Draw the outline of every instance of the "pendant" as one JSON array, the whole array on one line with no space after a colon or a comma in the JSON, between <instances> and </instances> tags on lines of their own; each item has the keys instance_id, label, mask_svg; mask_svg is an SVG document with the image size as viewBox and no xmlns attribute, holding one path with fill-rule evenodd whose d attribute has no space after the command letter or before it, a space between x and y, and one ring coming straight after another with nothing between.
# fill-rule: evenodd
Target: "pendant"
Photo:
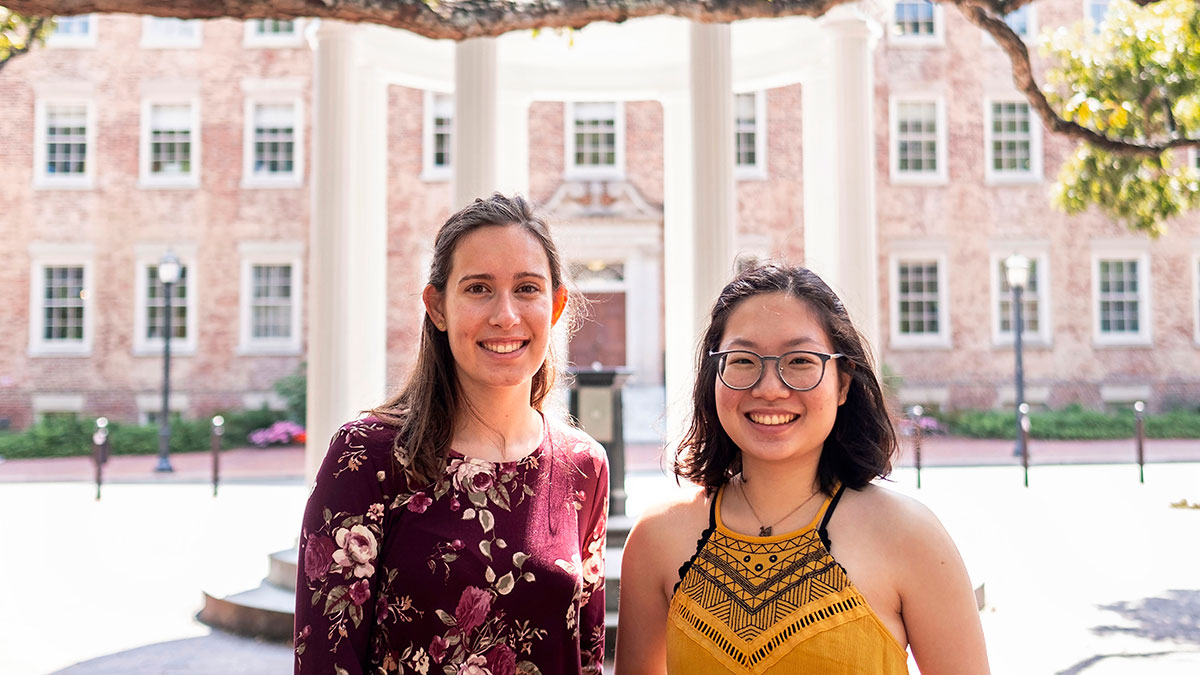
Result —
<instances>
[{"instance_id":1,"label":"pendant","mask_svg":"<svg viewBox=\"0 0 1200 675\"><path fill-rule=\"evenodd\" d=\"M772 536L772 527L768 526L761 526L759 531L758 536L763 537Z\"/></svg>"}]
</instances>

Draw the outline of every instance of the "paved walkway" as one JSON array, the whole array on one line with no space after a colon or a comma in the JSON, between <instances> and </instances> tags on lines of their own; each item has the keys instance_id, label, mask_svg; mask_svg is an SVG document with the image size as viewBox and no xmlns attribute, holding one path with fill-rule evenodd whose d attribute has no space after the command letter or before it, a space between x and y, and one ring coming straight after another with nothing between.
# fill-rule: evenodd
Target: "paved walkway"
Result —
<instances>
[{"instance_id":1,"label":"paved walkway","mask_svg":"<svg viewBox=\"0 0 1200 675\"><path fill-rule=\"evenodd\" d=\"M221 482L254 481L303 478L303 448L292 446L259 449L251 447L222 451L220 460ZM921 440L922 467L981 466L1020 466L1020 459L1013 456L1013 441L934 436ZM212 459L210 453L172 454L173 473L159 474L153 471L157 458L149 455L113 455L103 469L104 482L212 482ZM1030 465L1136 463L1136 447L1133 439L1101 441L1030 441ZM0 464L0 482L95 481L94 467L90 457L9 460ZM1143 452L1147 463L1200 461L1200 439L1147 439ZM670 463L660 446L651 444L632 444L626 447L626 466L630 472L663 470ZM911 439L904 439L896 466L914 466L916 454Z\"/></svg>"},{"instance_id":2,"label":"paved walkway","mask_svg":"<svg viewBox=\"0 0 1200 675\"><path fill-rule=\"evenodd\" d=\"M218 498L211 495L208 455L173 455L174 475L153 474L154 457L114 457L106 470L111 482L96 502L87 458L0 462L0 540L14 545L0 547L0 674L34 675L287 673L291 668L288 648L218 633L195 621L203 590L232 592L255 586L266 573L266 554L293 545L307 490L303 482L300 448L232 450L222 456L225 477ZM1180 501L1200 502L1200 442L1148 441L1145 484L1138 483L1136 467L1126 463L1133 443L1036 443L1030 487L1025 489L1009 443L938 438L924 445L922 487L917 490L915 471L902 461L888 486L924 502L950 530L973 576L985 584L987 606L981 615L996 675L1196 675L1200 668L1200 509L1171 508ZM659 452L650 445L630 448L629 513L634 514L685 489L657 469ZM1082 461L1083 465L1054 466L1063 461ZM13 543L38 541L32 548Z\"/></svg>"}]
</instances>

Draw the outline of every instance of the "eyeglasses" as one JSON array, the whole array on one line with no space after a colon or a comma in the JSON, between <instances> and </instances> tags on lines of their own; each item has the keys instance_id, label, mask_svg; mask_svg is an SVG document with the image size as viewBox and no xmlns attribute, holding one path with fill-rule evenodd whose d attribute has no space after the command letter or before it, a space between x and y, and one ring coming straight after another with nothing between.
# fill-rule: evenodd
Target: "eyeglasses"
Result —
<instances>
[{"instance_id":1,"label":"eyeglasses","mask_svg":"<svg viewBox=\"0 0 1200 675\"><path fill-rule=\"evenodd\" d=\"M822 381L827 361L845 357L844 353L830 354L804 350L790 351L778 356L764 356L748 350L728 350L724 351L710 351L709 356L718 359L717 374L723 384L731 390L746 390L753 388L762 378L766 361L775 360L778 374L782 382L790 389L801 392L813 389Z\"/></svg>"}]
</instances>

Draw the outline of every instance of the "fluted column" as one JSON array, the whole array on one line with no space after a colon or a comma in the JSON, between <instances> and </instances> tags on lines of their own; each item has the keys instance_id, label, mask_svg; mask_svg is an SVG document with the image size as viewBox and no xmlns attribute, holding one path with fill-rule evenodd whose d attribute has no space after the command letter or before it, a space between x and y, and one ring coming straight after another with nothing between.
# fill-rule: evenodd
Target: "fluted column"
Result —
<instances>
[{"instance_id":1,"label":"fluted column","mask_svg":"<svg viewBox=\"0 0 1200 675\"><path fill-rule=\"evenodd\" d=\"M488 195L499 187L497 176L498 120L497 43L496 38L478 38L460 41L455 47L455 111L454 132L452 136L454 171L452 197L452 209L457 210L477 197Z\"/></svg>"},{"instance_id":2,"label":"fluted column","mask_svg":"<svg viewBox=\"0 0 1200 675\"><path fill-rule=\"evenodd\" d=\"M805 82L802 94L804 123L803 146L806 264L823 276L840 295L859 328L874 346L879 338L879 306L874 152L875 148L874 121L875 110L872 50L881 32L879 24L854 4L836 7L820 20L825 34L823 75Z\"/></svg>"},{"instance_id":3,"label":"fluted column","mask_svg":"<svg viewBox=\"0 0 1200 675\"><path fill-rule=\"evenodd\" d=\"M316 66L314 92L312 199L308 264L307 415L306 475L311 481L325 453L330 438L341 424L355 417L360 410L379 404L386 390L386 160L382 140L386 138L386 98L382 79L375 77L364 62L359 33L362 27L323 19L315 35Z\"/></svg>"}]
</instances>

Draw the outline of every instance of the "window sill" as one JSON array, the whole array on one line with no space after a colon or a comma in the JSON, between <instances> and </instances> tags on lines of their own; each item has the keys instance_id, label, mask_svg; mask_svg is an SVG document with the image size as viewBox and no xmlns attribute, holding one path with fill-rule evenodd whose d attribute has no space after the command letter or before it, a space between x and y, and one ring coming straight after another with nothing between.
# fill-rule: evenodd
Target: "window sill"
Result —
<instances>
[{"instance_id":1,"label":"window sill","mask_svg":"<svg viewBox=\"0 0 1200 675\"><path fill-rule=\"evenodd\" d=\"M262 189L298 189L304 187L303 181L301 177L297 175L288 175L286 176L258 177L252 177L244 178L240 184L240 188L249 190Z\"/></svg>"},{"instance_id":2,"label":"window sill","mask_svg":"<svg viewBox=\"0 0 1200 675\"><path fill-rule=\"evenodd\" d=\"M953 348L952 342L948 336L932 336L925 338L892 338L888 348L899 351L936 350L949 350Z\"/></svg>"},{"instance_id":3,"label":"window sill","mask_svg":"<svg viewBox=\"0 0 1200 675\"><path fill-rule=\"evenodd\" d=\"M156 345L150 344L135 345L132 351L132 355L136 357L154 357L161 358L163 354L163 346L161 342ZM194 356L196 351L195 345L179 345L176 340L172 340L170 353L172 358L179 356Z\"/></svg>"},{"instance_id":4,"label":"window sill","mask_svg":"<svg viewBox=\"0 0 1200 675\"><path fill-rule=\"evenodd\" d=\"M766 181L768 177L766 169L758 167L745 167L739 168L735 167L735 171L734 176L736 181Z\"/></svg>"},{"instance_id":5,"label":"window sill","mask_svg":"<svg viewBox=\"0 0 1200 675\"><path fill-rule=\"evenodd\" d=\"M138 189L152 190L197 189L199 186L199 179L195 177L176 179L161 179L143 176L139 180L137 185Z\"/></svg>"},{"instance_id":6,"label":"window sill","mask_svg":"<svg viewBox=\"0 0 1200 675\"><path fill-rule=\"evenodd\" d=\"M926 187L947 185L949 183L948 176L941 174L930 174L926 175L918 174L906 174L893 172L890 176L890 181L892 185L901 186Z\"/></svg>"},{"instance_id":7,"label":"window sill","mask_svg":"<svg viewBox=\"0 0 1200 675\"><path fill-rule=\"evenodd\" d=\"M36 190L94 190L96 186L93 178L89 176L68 179L58 178L49 178L45 176L39 176L34 179L32 187Z\"/></svg>"},{"instance_id":8,"label":"window sill","mask_svg":"<svg viewBox=\"0 0 1200 675\"><path fill-rule=\"evenodd\" d=\"M989 173L985 173L985 185L994 187L1015 186L1023 186L1036 185L1042 183L1044 179L1040 173L1031 172L1029 173L1015 173L1009 174Z\"/></svg>"},{"instance_id":9,"label":"window sill","mask_svg":"<svg viewBox=\"0 0 1200 675\"><path fill-rule=\"evenodd\" d=\"M92 356L92 349L90 344L49 344L42 342L29 345L27 355L32 358L56 358L60 357L71 358L89 357Z\"/></svg>"},{"instance_id":10,"label":"window sill","mask_svg":"<svg viewBox=\"0 0 1200 675\"><path fill-rule=\"evenodd\" d=\"M429 169L428 168L423 170L418 179L424 182L448 182L452 180L454 172L450 169L441 169L439 168Z\"/></svg>"},{"instance_id":11,"label":"window sill","mask_svg":"<svg viewBox=\"0 0 1200 675\"><path fill-rule=\"evenodd\" d=\"M262 356L297 356L302 354L302 350L298 344L277 345L261 344L239 344L235 351L235 356L245 356L249 357Z\"/></svg>"}]
</instances>

